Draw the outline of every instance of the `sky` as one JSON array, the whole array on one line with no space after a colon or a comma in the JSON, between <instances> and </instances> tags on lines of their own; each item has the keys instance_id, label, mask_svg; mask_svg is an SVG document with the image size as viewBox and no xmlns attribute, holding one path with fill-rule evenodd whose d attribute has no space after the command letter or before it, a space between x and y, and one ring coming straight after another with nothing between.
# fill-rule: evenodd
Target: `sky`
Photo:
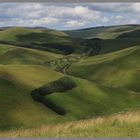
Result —
<instances>
[{"instance_id":1,"label":"sky","mask_svg":"<svg viewBox=\"0 0 140 140\"><path fill-rule=\"evenodd\" d=\"M76 29L92 27L101 26L120 25L125 24L139 24L140 22L140 3L21 3L1 3L0 6L0 27L11 26L15 26L36 27L44 27L53 29L64 30L72 30Z\"/></svg>"}]
</instances>

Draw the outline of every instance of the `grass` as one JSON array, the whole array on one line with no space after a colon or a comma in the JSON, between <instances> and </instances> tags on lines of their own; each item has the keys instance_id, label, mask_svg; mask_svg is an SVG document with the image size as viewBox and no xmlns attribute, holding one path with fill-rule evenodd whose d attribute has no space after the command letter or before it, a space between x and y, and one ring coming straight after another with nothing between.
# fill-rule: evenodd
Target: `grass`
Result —
<instances>
[{"instance_id":1,"label":"grass","mask_svg":"<svg viewBox=\"0 0 140 140\"><path fill-rule=\"evenodd\" d=\"M139 118L140 113L139 111L135 111L135 112L122 113L122 114L104 117L100 117L95 119L91 119L76 121L68 122L56 125L49 125L45 126L45 125L40 127L29 129L12 130L6 131L1 131L0 133L0 137L58 137L84 137L121 137L128 137L140 137L139 131L140 129L140 116Z\"/></svg>"},{"instance_id":2,"label":"grass","mask_svg":"<svg viewBox=\"0 0 140 140\"><path fill-rule=\"evenodd\" d=\"M38 125L46 123L50 123L57 120L57 115L54 113L49 109L40 104L39 104L33 100L30 94L32 90L48 82L50 82L57 79L62 76L61 75L61 74L52 71L52 69L39 66L19 65L0 65L0 83L1 81L0 88L0 101L1 99L0 106L0 129L7 129L17 127L29 127Z\"/></svg>"},{"instance_id":3,"label":"grass","mask_svg":"<svg viewBox=\"0 0 140 140\"><path fill-rule=\"evenodd\" d=\"M34 49L50 51L56 53L65 54L69 54L75 52L83 52L81 51L85 48L81 46L80 46L78 42L73 39L63 32L55 30L34 28L16 27L12 27L14 28L10 28L0 31L0 41L2 44L15 45L22 47L28 48L32 48Z\"/></svg>"},{"instance_id":4,"label":"grass","mask_svg":"<svg viewBox=\"0 0 140 140\"><path fill-rule=\"evenodd\" d=\"M119 25L117 26L109 26L103 27L105 26L90 28L84 29L65 31L64 32L68 34L72 37L77 38L94 38L109 39L113 39L124 33L130 32L140 28L140 26L138 25Z\"/></svg>"},{"instance_id":5,"label":"grass","mask_svg":"<svg viewBox=\"0 0 140 140\"><path fill-rule=\"evenodd\" d=\"M24 27L12 27L14 28L10 28L0 31L1 35L0 33L0 40L5 41L18 41L16 42L20 41L20 43L27 43L31 42L30 43L35 41L35 40L33 39L37 39L37 37L39 36L31 36L30 34L40 35L40 33L44 33L45 36L42 37L44 38L39 38L36 41L41 41L41 42L45 41L45 37L49 37L48 38L49 40L47 41L52 41L53 39L57 39L57 41L60 37L62 39L58 41L61 42L59 41L63 41L67 42L68 40L64 38L68 36L62 32L57 31L53 30L46 29L44 28L43 30L41 29L28 28ZM27 36L24 36L25 35Z\"/></svg>"},{"instance_id":6,"label":"grass","mask_svg":"<svg viewBox=\"0 0 140 140\"><path fill-rule=\"evenodd\" d=\"M85 46L85 51L83 52L87 55L93 56L99 54L104 54L117 51L120 50L130 47L138 45L140 45L139 34L140 30L140 26L138 25L123 25L121 26L116 26L100 27L83 29L71 31L65 31L65 33L67 33L72 37L80 37L81 40L80 41L81 45Z\"/></svg>"},{"instance_id":7,"label":"grass","mask_svg":"<svg viewBox=\"0 0 140 140\"><path fill-rule=\"evenodd\" d=\"M72 78L76 82L77 87L71 90L57 94L60 92L54 93L44 97L49 100L66 111L66 115L62 116L58 115L53 111L39 103L33 100L31 96L31 91L45 84L55 80L62 76L62 74L56 72L49 68L41 66L23 65L0 65L0 75L2 83L0 87L0 94L1 100L0 105L0 109L4 111L0 115L2 119L0 119L1 129L8 129L12 127L31 127L43 124L58 123L73 120L85 119L90 117L97 116L119 112L124 110L128 110L134 108L138 108L140 105L139 101L140 95L135 93L115 88L106 87L95 84L82 79Z\"/></svg>"},{"instance_id":8,"label":"grass","mask_svg":"<svg viewBox=\"0 0 140 140\"><path fill-rule=\"evenodd\" d=\"M134 107L135 108L139 107L139 98L140 98L139 94L135 94L135 93L119 89L115 88L106 87L104 86L100 86L91 82L85 81L87 80L76 79L76 81L77 87L65 93L58 94L58 93L51 94L46 96L46 99L48 99L52 101L57 105L64 109L66 111L66 115L64 115L74 119L84 119L89 118L93 116L99 116L107 114L110 114L122 111L123 110L128 110Z\"/></svg>"},{"instance_id":9,"label":"grass","mask_svg":"<svg viewBox=\"0 0 140 140\"><path fill-rule=\"evenodd\" d=\"M29 88L32 89L39 87L48 82L50 82L57 79L63 75L54 71L50 68L49 67L45 67L37 65L0 65L0 76L5 78L15 83L18 83L27 87L31 87ZM26 78L27 77L29 78Z\"/></svg>"},{"instance_id":10,"label":"grass","mask_svg":"<svg viewBox=\"0 0 140 140\"><path fill-rule=\"evenodd\" d=\"M139 46L136 46L129 48L119 51L116 52L103 55L93 56L95 57L90 57L83 61L76 64L72 64L74 65L68 69L68 73L74 76L80 77L94 82L111 86L119 87L124 88L131 90L137 91L138 92L140 91L139 84L140 82L138 78L140 73L139 74L140 62L140 48Z\"/></svg>"},{"instance_id":11,"label":"grass","mask_svg":"<svg viewBox=\"0 0 140 140\"><path fill-rule=\"evenodd\" d=\"M48 98L44 98L44 96L46 96L50 94L52 94L56 92L67 92L65 91L70 90L76 87L77 86L75 82L70 78L65 76L66 77L63 77L57 80L47 84L32 91L31 95L34 100L39 102L45 105L55 112L61 115L65 115L66 112L65 111L62 107L60 107L52 102L53 101L46 99Z\"/></svg>"},{"instance_id":12,"label":"grass","mask_svg":"<svg viewBox=\"0 0 140 140\"><path fill-rule=\"evenodd\" d=\"M23 48L17 46L9 45L0 44L0 64L30 64L39 65L43 65L48 62L59 58L63 56L59 54L56 54L48 52L41 51L39 50Z\"/></svg>"},{"instance_id":13,"label":"grass","mask_svg":"<svg viewBox=\"0 0 140 140\"><path fill-rule=\"evenodd\" d=\"M86 54L85 48L79 44L79 40L76 41L65 34L65 33L53 30L38 28L33 29L29 28L10 28L0 31L0 40L4 42L0 46L0 123L0 136L9 136L13 137L18 136L65 137L63 136L72 137L81 137L88 136L93 137L108 136L112 137L135 136L139 136L138 132L140 124L138 119L139 111L134 112L135 117L130 120L131 113L121 115L106 117L112 114L134 110L140 108L139 68L140 47L129 44L132 40L124 45L127 49L122 49L121 43L116 40L118 39L105 40L111 42L109 47L111 52L112 53L102 54L95 56L83 57L83 49ZM54 110L48 106L36 101L32 98L31 93L38 89L43 89L43 101L48 102L64 111L63 115L59 114ZM67 56L57 53L67 46L69 49L69 44L75 52ZM125 32L128 27L121 29L114 26L110 32ZM55 53L48 52L45 48L45 51L41 50L46 46L46 40ZM114 43L120 47L121 51L116 51L112 45ZM70 83L76 85L74 88L69 87ZM49 88L52 94L47 94ZM100 51L108 52L109 49L103 50ZM55 45L60 45L59 47L55 48ZM64 75L68 78L63 79ZM67 48L64 52L69 51ZM39 46L41 49L37 50ZM56 71L58 71L64 72L62 73ZM80 55L75 53L80 53Z\"/></svg>"}]
</instances>

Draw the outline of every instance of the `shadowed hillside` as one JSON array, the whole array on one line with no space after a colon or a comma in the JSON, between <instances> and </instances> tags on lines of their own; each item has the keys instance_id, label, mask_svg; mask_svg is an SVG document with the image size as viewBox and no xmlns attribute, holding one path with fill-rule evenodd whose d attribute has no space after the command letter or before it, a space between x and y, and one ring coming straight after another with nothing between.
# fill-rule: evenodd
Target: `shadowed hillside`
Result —
<instances>
[{"instance_id":1,"label":"shadowed hillside","mask_svg":"<svg viewBox=\"0 0 140 140\"><path fill-rule=\"evenodd\" d=\"M130 32L136 30L136 29L140 29L140 26L138 25L120 25L116 26L104 26L89 28L81 29L77 30L63 31L68 34L72 37L77 38L96 38L107 39L111 39L115 38L124 33Z\"/></svg>"},{"instance_id":2,"label":"shadowed hillside","mask_svg":"<svg viewBox=\"0 0 140 140\"><path fill-rule=\"evenodd\" d=\"M133 37L124 37L126 38L118 37L120 38L112 39L101 39L97 38L84 40L82 43L83 44L87 47L86 55L87 54L91 56L95 55L108 53L113 52L127 48L138 45L140 45L140 41L138 37L137 38Z\"/></svg>"},{"instance_id":3,"label":"shadowed hillside","mask_svg":"<svg viewBox=\"0 0 140 140\"><path fill-rule=\"evenodd\" d=\"M49 51L57 53L66 54L70 54L76 52L82 52L82 49L84 49L84 47L80 46L78 42L71 38L66 34L62 32L54 30L48 29L32 28L18 27L12 27L14 28L10 28L0 31L0 43L5 44L16 45L22 47L37 49L42 50ZM78 48L80 47L80 49Z\"/></svg>"}]
</instances>

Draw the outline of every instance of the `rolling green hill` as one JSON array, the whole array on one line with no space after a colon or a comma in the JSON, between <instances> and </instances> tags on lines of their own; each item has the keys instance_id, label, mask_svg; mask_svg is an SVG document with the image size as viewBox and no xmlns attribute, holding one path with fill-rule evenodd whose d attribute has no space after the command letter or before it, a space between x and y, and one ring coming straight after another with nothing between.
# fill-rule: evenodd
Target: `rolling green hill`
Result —
<instances>
[{"instance_id":1,"label":"rolling green hill","mask_svg":"<svg viewBox=\"0 0 140 140\"><path fill-rule=\"evenodd\" d=\"M63 31L72 37L75 38L80 38L81 40L81 45L85 46L86 47L85 51L85 55L89 55L92 56L94 55L107 53L116 51L127 48L132 46L139 45L140 45L140 39L139 41L140 33L140 25L122 25L118 26L107 26L82 29L70 31Z\"/></svg>"},{"instance_id":2,"label":"rolling green hill","mask_svg":"<svg viewBox=\"0 0 140 140\"><path fill-rule=\"evenodd\" d=\"M43 66L15 65L0 65L0 129L7 129L17 127L15 128L28 126L29 127L35 126L41 124L47 123L48 121L51 122L52 118L55 120L55 117L57 117L53 112L42 105L41 105L36 102L34 102L30 94L31 90L40 86L45 83L55 80L61 76L61 74L54 72L49 68L41 67Z\"/></svg>"},{"instance_id":3,"label":"rolling green hill","mask_svg":"<svg viewBox=\"0 0 140 140\"><path fill-rule=\"evenodd\" d=\"M90 55L91 56L99 54L103 54L113 52L127 48L138 45L140 45L140 41L138 37L129 37L121 38L123 37L119 37L115 39L101 39L97 38L93 39L88 39L82 42L84 45L85 43L85 47L86 45L88 49L87 48L86 54Z\"/></svg>"},{"instance_id":4,"label":"rolling green hill","mask_svg":"<svg viewBox=\"0 0 140 140\"><path fill-rule=\"evenodd\" d=\"M131 91L123 90L111 87L103 86L98 85L89 81L75 78L72 78L75 82L77 86L76 88L61 93L57 92L46 96L47 101L49 100L66 111L66 114L61 116L52 110L48 107L33 100L31 96L31 91L49 82L57 79L63 75L52 71L52 69L45 67L40 66L18 65L0 65L0 95L1 99L0 106L1 113L0 126L1 129L17 128L22 127L34 127L38 125L48 124L53 123L58 123L66 121L84 119L92 117L105 115L115 113L122 111L126 111L134 108L138 108L140 105L139 101L140 99L140 95Z\"/></svg>"},{"instance_id":5,"label":"rolling green hill","mask_svg":"<svg viewBox=\"0 0 140 140\"><path fill-rule=\"evenodd\" d=\"M40 50L25 48L20 47L18 46L8 45L0 44L0 64L35 64L42 65L49 61L60 58L63 56L59 54L55 54L50 52L45 51L45 52Z\"/></svg>"},{"instance_id":6,"label":"rolling green hill","mask_svg":"<svg viewBox=\"0 0 140 140\"><path fill-rule=\"evenodd\" d=\"M136 29L140 29L140 25L120 25L116 26L104 26L89 28L82 29L76 30L64 31L64 32L72 37L77 38L94 38L109 39L113 39L124 33L130 32L136 30Z\"/></svg>"},{"instance_id":7,"label":"rolling green hill","mask_svg":"<svg viewBox=\"0 0 140 140\"><path fill-rule=\"evenodd\" d=\"M80 39L76 39L76 33L71 37L65 32L42 28L30 28L20 27L2 28L0 31L0 106L0 131L4 130L5 131L11 129L28 128L32 129L40 126L61 124L66 122L99 117L134 110L140 108L140 90L139 86L140 80L139 81L140 73L140 56L139 25L127 25L125 26L99 27L94 30L94 28L80 30L76 31L81 34ZM87 33L90 37L97 36L93 39L85 39L85 35L87 37ZM97 38L99 35L107 38ZM136 35L135 37L131 36L131 32Z\"/></svg>"},{"instance_id":8,"label":"rolling green hill","mask_svg":"<svg viewBox=\"0 0 140 140\"><path fill-rule=\"evenodd\" d=\"M124 49L120 51L115 52L102 55L95 56L87 58L87 59L79 63L75 64L69 68L68 73L74 76L80 77L83 78L99 83L105 84L105 85L121 87L133 90L139 92L140 92L140 90L139 85L140 81L138 77L140 76L140 46L135 46L130 48Z\"/></svg>"},{"instance_id":9,"label":"rolling green hill","mask_svg":"<svg viewBox=\"0 0 140 140\"><path fill-rule=\"evenodd\" d=\"M84 47L81 46L80 47L78 42L71 38L66 34L63 32L49 29L35 28L17 27L13 27L11 28L7 28L4 30L0 31L0 43L5 44L16 45L21 47L32 48L41 50L45 50L57 53L65 54L69 54L75 52L82 52L84 48Z\"/></svg>"}]
</instances>

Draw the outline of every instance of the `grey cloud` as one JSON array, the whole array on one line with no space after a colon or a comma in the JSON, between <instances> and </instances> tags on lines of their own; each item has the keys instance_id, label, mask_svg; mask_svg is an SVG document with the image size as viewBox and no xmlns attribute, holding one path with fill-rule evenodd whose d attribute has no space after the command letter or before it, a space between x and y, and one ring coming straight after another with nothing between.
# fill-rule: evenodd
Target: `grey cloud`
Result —
<instances>
[{"instance_id":1,"label":"grey cloud","mask_svg":"<svg viewBox=\"0 0 140 140\"><path fill-rule=\"evenodd\" d=\"M77 4L79 3L72 4L68 4L36 3L23 3L22 5L17 3L3 3L1 4L0 5L0 26L6 26L4 25L11 26L43 26L51 28L68 28L72 29L89 26L102 25L119 24L132 23L136 23L140 21L136 18L139 18L140 9L140 5L137 3L130 4L124 3L105 3L107 4L99 3L91 3L89 4L85 3ZM133 19L130 18L130 16L133 16Z\"/></svg>"}]
</instances>

